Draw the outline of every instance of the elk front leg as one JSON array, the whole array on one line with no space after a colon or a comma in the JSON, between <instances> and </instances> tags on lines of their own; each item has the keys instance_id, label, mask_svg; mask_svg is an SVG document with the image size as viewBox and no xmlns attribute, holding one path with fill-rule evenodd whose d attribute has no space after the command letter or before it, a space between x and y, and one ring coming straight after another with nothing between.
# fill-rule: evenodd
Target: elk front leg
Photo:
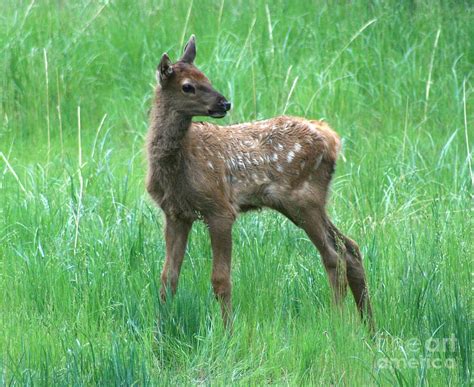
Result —
<instances>
[{"instance_id":1,"label":"elk front leg","mask_svg":"<svg viewBox=\"0 0 474 387\"><path fill-rule=\"evenodd\" d=\"M161 276L162 285L160 290L160 294L162 302L165 302L168 291L170 291L173 296L176 292L179 276L186 248L189 233L192 225L192 221L177 219L166 217L165 232L166 256L164 265Z\"/></svg>"},{"instance_id":2,"label":"elk front leg","mask_svg":"<svg viewBox=\"0 0 474 387\"><path fill-rule=\"evenodd\" d=\"M232 232L233 218L214 217L207 220L210 234L213 256L212 274L211 279L214 293L220 304L224 326L227 330L232 331L231 278L231 266Z\"/></svg>"}]
</instances>

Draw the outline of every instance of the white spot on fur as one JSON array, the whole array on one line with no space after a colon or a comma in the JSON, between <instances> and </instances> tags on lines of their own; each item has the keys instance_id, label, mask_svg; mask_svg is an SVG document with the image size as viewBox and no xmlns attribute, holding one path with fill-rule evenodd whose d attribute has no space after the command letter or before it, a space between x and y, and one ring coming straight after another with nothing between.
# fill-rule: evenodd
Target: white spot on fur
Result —
<instances>
[{"instance_id":1,"label":"white spot on fur","mask_svg":"<svg viewBox=\"0 0 474 387\"><path fill-rule=\"evenodd\" d=\"M276 147L278 150L282 151L283 149L283 145L281 144L277 144Z\"/></svg>"},{"instance_id":2,"label":"white spot on fur","mask_svg":"<svg viewBox=\"0 0 474 387\"><path fill-rule=\"evenodd\" d=\"M299 152L301 149L301 145L298 143L297 142L294 146L294 152Z\"/></svg>"},{"instance_id":3,"label":"white spot on fur","mask_svg":"<svg viewBox=\"0 0 474 387\"><path fill-rule=\"evenodd\" d=\"M310 189L310 185L308 181L305 181L302 186L300 190L303 191L308 191Z\"/></svg>"},{"instance_id":4,"label":"white spot on fur","mask_svg":"<svg viewBox=\"0 0 474 387\"><path fill-rule=\"evenodd\" d=\"M322 159L323 155L321 155L323 154L319 155L316 159L314 167L314 169L316 169L320 166Z\"/></svg>"},{"instance_id":5,"label":"white spot on fur","mask_svg":"<svg viewBox=\"0 0 474 387\"><path fill-rule=\"evenodd\" d=\"M279 163L276 167L276 168L278 172L282 172L285 170L283 168Z\"/></svg>"},{"instance_id":6,"label":"white spot on fur","mask_svg":"<svg viewBox=\"0 0 474 387\"><path fill-rule=\"evenodd\" d=\"M207 163L208 167L212 170L214 170L214 167L211 161L208 161Z\"/></svg>"},{"instance_id":7,"label":"white spot on fur","mask_svg":"<svg viewBox=\"0 0 474 387\"><path fill-rule=\"evenodd\" d=\"M290 151L287 156L287 162L290 163L291 163L291 162L294 158L295 155L293 151Z\"/></svg>"},{"instance_id":8,"label":"white spot on fur","mask_svg":"<svg viewBox=\"0 0 474 387\"><path fill-rule=\"evenodd\" d=\"M238 162L237 160L238 169L241 170L245 170L246 168L245 162L243 160L242 156L240 155L238 156L237 157Z\"/></svg>"},{"instance_id":9,"label":"white spot on fur","mask_svg":"<svg viewBox=\"0 0 474 387\"><path fill-rule=\"evenodd\" d=\"M278 159L278 155L277 153L273 153L271 157L272 161L276 162Z\"/></svg>"},{"instance_id":10,"label":"white spot on fur","mask_svg":"<svg viewBox=\"0 0 474 387\"><path fill-rule=\"evenodd\" d=\"M231 158L226 161L227 166L230 170L234 170L238 169L238 165L237 164L233 158Z\"/></svg>"},{"instance_id":11,"label":"white spot on fur","mask_svg":"<svg viewBox=\"0 0 474 387\"><path fill-rule=\"evenodd\" d=\"M278 186L272 185L269 185L266 189L264 193L270 197L278 197Z\"/></svg>"}]
</instances>

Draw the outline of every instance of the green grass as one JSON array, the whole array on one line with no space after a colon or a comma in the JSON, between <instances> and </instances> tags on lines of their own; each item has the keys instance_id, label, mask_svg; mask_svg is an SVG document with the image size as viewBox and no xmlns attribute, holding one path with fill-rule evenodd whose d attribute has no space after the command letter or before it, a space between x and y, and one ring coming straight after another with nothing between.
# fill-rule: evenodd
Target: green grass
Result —
<instances>
[{"instance_id":1,"label":"green grass","mask_svg":"<svg viewBox=\"0 0 474 387\"><path fill-rule=\"evenodd\" d=\"M2 1L0 20L0 373L0 384L155 384L198 383L362 385L469 385L472 381L473 192L471 159L474 102L472 85L474 20L472 4L461 1L350 2L294 1L116 1ZM233 266L235 335L226 337L210 284L210 245L205 227L198 223L193 229L176 299L164 306L158 302L159 276L164 256L162 217L145 193L143 145L157 64L164 50L176 59L190 33L197 34L198 65L235 107L221 124L263 118L284 113L326 119L343 137L344 149L333 186L330 211L337 225L361 244L379 333L372 341L357 316L352 298L348 296L342 316L331 307L329 286L318 254L302 231L276 213L262 212L242 216L235 225Z\"/></svg>"}]
</instances>

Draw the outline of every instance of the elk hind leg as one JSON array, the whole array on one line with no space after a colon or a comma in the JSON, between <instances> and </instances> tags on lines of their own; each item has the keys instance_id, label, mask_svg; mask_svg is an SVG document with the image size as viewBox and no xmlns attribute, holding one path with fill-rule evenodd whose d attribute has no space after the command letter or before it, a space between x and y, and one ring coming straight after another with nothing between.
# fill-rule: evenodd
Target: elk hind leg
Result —
<instances>
[{"instance_id":1,"label":"elk hind leg","mask_svg":"<svg viewBox=\"0 0 474 387\"><path fill-rule=\"evenodd\" d=\"M375 328L366 277L362 261L362 257L357 243L343 234L328 220L328 226L332 240L337 241L332 243L340 243L344 244L345 250L345 257L347 268L347 279L356 304L363 320L367 322L372 333L375 329Z\"/></svg>"},{"instance_id":2,"label":"elk hind leg","mask_svg":"<svg viewBox=\"0 0 474 387\"><path fill-rule=\"evenodd\" d=\"M345 246L337 246L332 238L330 230L327 226L327 218L324 209L319 209L302 210L290 217L295 220L297 225L304 230L312 242L320 252L325 269L328 275L333 294L333 297L336 305L340 305L346 294L347 290L346 262L343 255L339 250Z\"/></svg>"}]
</instances>

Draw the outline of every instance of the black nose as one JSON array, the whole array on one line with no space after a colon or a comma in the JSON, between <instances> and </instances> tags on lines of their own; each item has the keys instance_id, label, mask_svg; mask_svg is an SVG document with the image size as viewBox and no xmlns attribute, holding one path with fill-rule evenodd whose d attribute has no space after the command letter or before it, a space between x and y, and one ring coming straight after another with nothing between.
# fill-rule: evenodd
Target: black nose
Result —
<instances>
[{"instance_id":1,"label":"black nose","mask_svg":"<svg viewBox=\"0 0 474 387\"><path fill-rule=\"evenodd\" d=\"M225 111L229 111L231 108L231 103L227 101L223 101L222 100L221 105L225 110Z\"/></svg>"}]
</instances>

